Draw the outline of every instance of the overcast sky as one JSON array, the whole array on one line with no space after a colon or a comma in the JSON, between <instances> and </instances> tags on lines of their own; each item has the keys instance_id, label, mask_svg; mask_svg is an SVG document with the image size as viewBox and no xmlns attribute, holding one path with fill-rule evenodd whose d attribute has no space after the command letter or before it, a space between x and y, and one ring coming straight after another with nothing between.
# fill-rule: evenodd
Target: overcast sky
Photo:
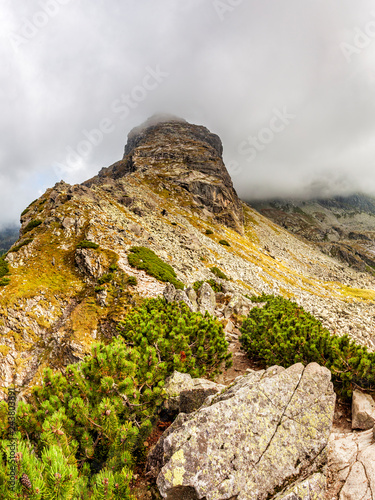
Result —
<instances>
[{"instance_id":1,"label":"overcast sky","mask_svg":"<svg viewBox=\"0 0 375 500\"><path fill-rule=\"evenodd\" d=\"M359 190L375 194L375 4L371 0L45 0L0 0L0 97L1 101L0 184L0 227L18 221L21 210L61 178L70 183L81 182L122 157L127 133L154 113L167 112L206 126L221 137L224 148L224 159L239 195L244 199L275 196L327 195Z\"/></svg>"}]
</instances>

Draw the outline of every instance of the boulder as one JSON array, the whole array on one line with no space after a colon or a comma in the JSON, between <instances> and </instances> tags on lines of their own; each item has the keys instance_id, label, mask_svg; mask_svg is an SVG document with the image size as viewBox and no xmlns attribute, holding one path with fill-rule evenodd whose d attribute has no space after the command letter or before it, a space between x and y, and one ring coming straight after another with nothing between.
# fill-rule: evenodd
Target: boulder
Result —
<instances>
[{"instance_id":1,"label":"boulder","mask_svg":"<svg viewBox=\"0 0 375 500\"><path fill-rule=\"evenodd\" d=\"M352 429L359 429L366 430L374 428L375 423L375 402L371 395L362 392L358 390L353 391L352 404Z\"/></svg>"},{"instance_id":2,"label":"boulder","mask_svg":"<svg viewBox=\"0 0 375 500\"><path fill-rule=\"evenodd\" d=\"M203 314L207 311L209 314L214 315L216 304L216 298L215 293L211 287L206 281L201 286L198 291L198 311Z\"/></svg>"},{"instance_id":3,"label":"boulder","mask_svg":"<svg viewBox=\"0 0 375 500\"><path fill-rule=\"evenodd\" d=\"M326 460L326 449L331 428L335 402L335 398L329 370L313 362L305 368L300 363L285 369L275 366L266 371L252 372L238 380L222 394L212 397L198 410L190 416L182 413L158 442L148 458L148 471L157 478L157 484L162 497L170 500L191 499L221 500L233 498L240 500L265 500L286 487L291 488L299 476L308 477L322 467Z\"/></svg>"},{"instance_id":4,"label":"boulder","mask_svg":"<svg viewBox=\"0 0 375 500\"><path fill-rule=\"evenodd\" d=\"M227 318L231 317L233 314L247 316L249 312L253 307L257 307L257 304L252 302L248 299L240 295L235 295L233 296L224 310L224 317Z\"/></svg>"},{"instance_id":5,"label":"boulder","mask_svg":"<svg viewBox=\"0 0 375 500\"><path fill-rule=\"evenodd\" d=\"M173 284L169 283L168 283L165 288L163 292L163 296L167 302L172 302L174 301L179 302L183 302L188 306L191 311L196 312L196 304L193 304L190 300L185 291L181 290L176 290L176 289Z\"/></svg>"},{"instance_id":6,"label":"boulder","mask_svg":"<svg viewBox=\"0 0 375 500\"><path fill-rule=\"evenodd\" d=\"M336 434L332 434L330 438L328 458L328 473L329 499L346 500L372 500L375 496L375 444L372 429L358 433Z\"/></svg>"},{"instance_id":7,"label":"boulder","mask_svg":"<svg viewBox=\"0 0 375 500\"><path fill-rule=\"evenodd\" d=\"M196 312L198 309L197 299L197 295L194 289L190 286L185 290L185 292L191 303L193 307L193 311Z\"/></svg>"},{"instance_id":8,"label":"boulder","mask_svg":"<svg viewBox=\"0 0 375 500\"><path fill-rule=\"evenodd\" d=\"M78 248L75 252L75 262L79 270L90 279L97 279L103 275L104 271L104 263L100 254L94 250L89 248Z\"/></svg>"},{"instance_id":9,"label":"boulder","mask_svg":"<svg viewBox=\"0 0 375 500\"><path fill-rule=\"evenodd\" d=\"M169 398L164 403L165 410L166 409L173 412L183 412L188 414L200 408L208 396L219 393L226 388L225 386L202 378L193 378L188 374L175 371L166 381L164 388Z\"/></svg>"}]
</instances>

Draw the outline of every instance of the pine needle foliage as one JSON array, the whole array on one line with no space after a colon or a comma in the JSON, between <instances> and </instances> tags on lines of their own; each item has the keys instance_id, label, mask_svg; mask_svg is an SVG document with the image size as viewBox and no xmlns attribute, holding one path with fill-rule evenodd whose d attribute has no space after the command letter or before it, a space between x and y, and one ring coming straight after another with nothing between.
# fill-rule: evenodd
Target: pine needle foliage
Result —
<instances>
[{"instance_id":1,"label":"pine needle foliage","mask_svg":"<svg viewBox=\"0 0 375 500\"><path fill-rule=\"evenodd\" d=\"M24 234L30 231L36 227L37 227L43 223L44 222L40 219L35 219L31 221L26 225L26 226L23 231L23 235Z\"/></svg>"},{"instance_id":2,"label":"pine needle foliage","mask_svg":"<svg viewBox=\"0 0 375 500\"><path fill-rule=\"evenodd\" d=\"M77 244L77 248L88 248L95 249L99 248L99 244L96 243L88 240L82 240Z\"/></svg>"},{"instance_id":3,"label":"pine needle foliage","mask_svg":"<svg viewBox=\"0 0 375 500\"><path fill-rule=\"evenodd\" d=\"M150 249L146 247L139 246L137 247L131 247L128 256L128 261L130 265L138 269L143 270L148 274L163 282L170 282L178 289L184 289L184 284L177 279L176 273L172 267L161 259Z\"/></svg>"},{"instance_id":4,"label":"pine needle foliage","mask_svg":"<svg viewBox=\"0 0 375 500\"><path fill-rule=\"evenodd\" d=\"M375 353L369 353L366 347L358 345L346 335L339 337L330 333L315 317L293 302L278 296L262 295L251 300L255 302L267 302L263 308L253 308L242 324L240 341L250 357L259 359L269 366L277 364L286 367L298 362L305 364L316 362L330 369L335 388L339 395L345 398L350 398L354 387L370 390L375 390Z\"/></svg>"},{"instance_id":5,"label":"pine needle foliage","mask_svg":"<svg viewBox=\"0 0 375 500\"><path fill-rule=\"evenodd\" d=\"M228 368L231 364L231 355L227 350L228 346L222 324L209 314L193 313L184 302L167 303L163 298L146 300L141 307L130 312L125 319L118 326L118 330L125 340L143 351L154 345L160 361L166 364L167 371L171 374L174 370L190 373L193 377L206 376L214 376L219 372L221 364L225 362Z\"/></svg>"},{"instance_id":6,"label":"pine needle foliage","mask_svg":"<svg viewBox=\"0 0 375 500\"><path fill-rule=\"evenodd\" d=\"M219 269L218 267L214 266L215 267L211 267L210 270L216 277L226 280L230 280L229 279L224 272Z\"/></svg>"},{"instance_id":7,"label":"pine needle foliage","mask_svg":"<svg viewBox=\"0 0 375 500\"><path fill-rule=\"evenodd\" d=\"M224 360L229 366L230 361L222 325L213 317L191 312L185 304L167 304L164 299L150 299L129 313L126 318L118 327L120 334L108 344L100 343L93 346L91 354L81 362L67 367L63 373L45 369L42 386L34 386L27 402L20 401L16 415L18 432L17 439L16 470L17 478L15 491L10 491L11 445L8 434L8 404L0 401L0 498L9 499L23 498L30 500L121 500L135 500L131 492L132 472L137 461L144 456L144 443L151 431L156 414L165 397L163 389L165 378L177 369L193 376L216 373Z\"/></svg>"}]
</instances>

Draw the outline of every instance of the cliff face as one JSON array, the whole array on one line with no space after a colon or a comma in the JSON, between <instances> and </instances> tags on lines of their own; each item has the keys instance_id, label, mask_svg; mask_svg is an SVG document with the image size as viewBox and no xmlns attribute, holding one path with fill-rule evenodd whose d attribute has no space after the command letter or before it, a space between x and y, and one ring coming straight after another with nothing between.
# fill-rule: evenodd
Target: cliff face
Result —
<instances>
[{"instance_id":1,"label":"cliff face","mask_svg":"<svg viewBox=\"0 0 375 500\"><path fill-rule=\"evenodd\" d=\"M175 270L178 280L188 286L197 281L215 278L210 268L217 267L229 277L229 281L222 280L227 296L218 296L215 313L225 323L223 308L230 298L235 303L254 293L278 293L295 299L316 316L332 331L348 334L373 348L375 279L342 265L273 223L238 200L221 158L221 141L203 127L197 127L182 121L168 119L161 123L150 123L130 133L123 160L101 171L99 175L81 185L57 184L29 206L22 215L21 237L6 255L10 270L8 285L0 287L0 384L7 388L13 379L27 392L28 383L37 383L45 366L60 368L84 357L90 350L92 343L100 339L106 340L116 333L115 325L142 296L154 297L162 294L166 284L129 265L127 257L131 246L143 246L151 249ZM97 243L98 248L79 248L82 239ZM136 276L137 286L128 286L127 276Z\"/></svg>"},{"instance_id":2,"label":"cliff face","mask_svg":"<svg viewBox=\"0 0 375 500\"><path fill-rule=\"evenodd\" d=\"M242 207L222 158L223 147L220 138L204 127L190 124L180 118L155 116L150 119L142 125L135 128L129 133L123 159L110 167L101 171L96 182L102 182L107 176L116 179L133 172L141 172L151 181L156 175L165 181L181 187L193 195L194 200L204 209L211 213L216 221L234 229L241 233L243 229L243 214Z\"/></svg>"}]
</instances>

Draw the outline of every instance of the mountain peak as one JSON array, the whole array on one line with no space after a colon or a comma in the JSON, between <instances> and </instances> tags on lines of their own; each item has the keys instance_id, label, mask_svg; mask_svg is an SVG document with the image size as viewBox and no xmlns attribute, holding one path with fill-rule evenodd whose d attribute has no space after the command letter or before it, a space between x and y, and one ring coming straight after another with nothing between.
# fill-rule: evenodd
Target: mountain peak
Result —
<instances>
[{"instance_id":1,"label":"mountain peak","mask_svg":"<svg viewBox=\"0 0 375 500\"><path fill-rule=\"evenodd\" d=\"M170 115L154 115L145 122L130 131L124 153L123 159L107 168L102 169L97 177L88 181L85 185L100 184L107 182L108 178L117 179L136 173L141 175L150 182L158 182L161 180L168 185L190 192L198 206L212 214L214 220L236 230L241 233L243 229L243 214L240 202L222 158L223 147L220 138L205 127L188 123L186 120Z\"/></svg>"}]
</instances>

